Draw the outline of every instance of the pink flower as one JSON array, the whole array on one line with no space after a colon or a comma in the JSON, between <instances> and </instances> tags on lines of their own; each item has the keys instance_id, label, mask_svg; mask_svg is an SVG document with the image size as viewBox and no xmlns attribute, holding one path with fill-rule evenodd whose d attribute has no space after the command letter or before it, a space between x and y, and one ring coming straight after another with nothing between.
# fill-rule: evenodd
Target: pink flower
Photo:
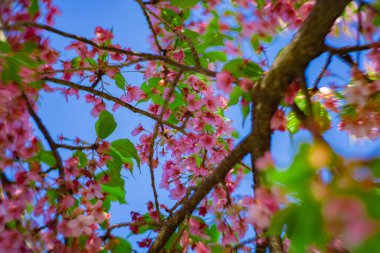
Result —
<instances>
[{"instance_id":1,"label":"pink flower","mask_svg":"<svg viewBox=\"0 0 380 253\"><path fill-rule=\"evenodd\" d=\"M253 85L253 81L247 78L243 78L239 81L239 85L243 90L243 91L247 92L251 89Z\"/></svg>"},{"instance_id":2,"label":"pink flower","mask_svg":"<svg viewBox=\"0 0 380 253\"><path fill-rule=\"evenodd\" d=\"M203 221L201 223L200 219L194 218L190 218L189 223L190 227L189 230L190 234L199 236L205 238L204 231L207 226Z\"/></svg>"},{"instance_id":3,"label":"pink flower","mask_svg":"<svg viewBox=\"0 0 380 253\"><path fill-rule=\"evenodd\" d=\"M198 242L196 245L195 251L198 253L211 253L211 250L205 246L202 242Z\"/></svg>"},{"instance_id":4,"label":"pink flower","mask_svg":"<svg viewBox=\"0 0 380 253\"><path fill-rule=\"evenodd\" d=\"M173 53L173 58L180 63L183 63L183 61L185 57L185 55L183 51L181 50L178 51Z\"/></svg>"},{"instance_id":5,"label":"pink flower","mask_svg":"<svg viewBox=\"0 0 380 253\"><path fill-rule=\"evenodd\" d=\"M269 208L262 204L254 203L249 207L248 212L248 221L253 224L257 229L262 231L269 226L273 213L272 212Z\"/></svg>"},{"instance_id":6,"label":"pink flower","mask_svg":"<svg viewBox=\"0 0 380 253\"><path fill-rule=\"evenodd\" d=\"M4 230L0 233L0 252L2 253L15 252L22 252L21 247L23 246L24 242L23 236L17 231L15 230L6 230L8 229Z\"/></svg>"},{"instance_id":7,"label":"pink flower","mask_svg":"<svg viewBox=\"0 0 380 253\"><path fill-rule=\"evenodd\" d=\"M215 137L210 135L204 134L204 135L200 137L200 139L198 143L199 144L201 148L205 148L206 150L210 150L215 146L216 142Z\"/></svg>"},{"instance_id":8,"label":"pink flower","mask_svg":"<svg viewBox=\"0 0 380 253\"><path fill-rule=\"evenodd\" d=\"M368 217L364 205L358 199L351 197L334 197L327 201L327 202L323 208L322 212L326 222L328 231L335 235L339 235L344 245L348 246L349 248L357 246L373 234L378 226L375 222Z\"/></svg>"},{"instance_id":9,"label":"pink flower","mask_svg":"<svg viewBox=\"0 0 380 253\"><path fill-rule=\"evenodd\" d=\"M85 101L88 103L92 103L96 101L96 96L94 95L88 94L83 97L85 97Z\"/></svg>"},{"instance_id":10,"label":"pink flower","mask_svg":"<svg viewBox=\"0 0 380 253\"><path fill-rule=\"evenodd\" d=\"M142 125L140 123L137 127L132 130L131 134L132 136L136 136L141 133L144 129Z\"/></svg>"},{"instance_id":11,"label":"pink flower","mask_svg":"<svg viewBox=\"0 0 380 253\"><path fill-rule=\"evenodd\" d=\"M69 46L65 47L66 50L73 49L75 50L77 54L82 58L80 59L86 59L84 58L89 57L91 58L95 55L89 51L88 52L87 45L85 43L78 41L75 42L71 43Z\"/></svg>"},{"instance_id":12,"label":"pink flower","mask_svg":"<svg viewBox=\"0 0 380 253\"><path fill-rule=\"evenodd\" d=\"M202 99L202 103L206 105L207 109L209 109L211 111L216 111L220 105L220 100L217 98L210 96L206 96L206 97Z\"/></svg>"},{"instance_id":13,"label":"pink flower","mask_svg":"<svg viewBox=\"0 0 380 253\"><path fill-rule=\"evenodd\" d=\"M171 198L176 200L180 200L185 194L186 193L186 189L182 184L177 181L176 181L175 185L176 184L175 188L171 190Z\"/></svg>"},{"instance_id":14,"label":"pink flower","mask_svg":"<svg viewBox=\"0 0 380 253\"><path fill-rule=\"evenodd\" d=\"M95 221L93 216L91 216L79 215L78 217L68 222L68 227L72 230L71 232L71 236L76 237L78 237L84 234L86 235L90 235L92 232L91 226Z\"/></svg>"},{"instance_id":15,"label":"pink flower","mask_svg":"<svg viewBox=\"0 0 380 253\"><path fill-rule=\"evenodd\" d=\"M202 106L202 104L200 100L196 100L194 94L190 94L187 98L188 102L188 110L190 111L194 111L199 110Z\"/></svg>"},{"instance_id":16,"label":"pink flower","mask_svg":"<svg viewBox=\"0 0 380 253\"><path fill-rule=\"evenodd\" d=\"M101 192L101 188L99 184L93 184L88 188L83 190L83 194L87 199L91 199L95 198L95 197L99 199L103 197L103 194Z\"/></svg>"},{"instance_id":17,"label":"pink flower","mask_svg":"<svg viewBox=\"0 0 380 253\"><path fill-rule=\"evenodd\" d=\"M284 100L286 104L291 105L294 103L294 100L298 92L299 88L298 84L296 82L292 82L290 86L288 88L285 94L285 96Z\"/></svg>"},{"instance_id":18,"label":"pink flower","mask_svg":"<svg viewBox=\"0 0 380 253\"><path fill-rule=\"evenodd\" d=\"M261 170L263 170L270 166L272 166L274 164L273 160L269 151L268 151L264 153L264 155L256 160L255 165L256 169Z\"/></svg>"},{"instance_id":19,"label":"pink flower","mask_svg":"<svg viewBox=\"0 0 380 253\"><path fill-rule=\"evenodd\" d=\"M110 54L111 59L117 61L122 61L124 59L125 55L117 52L109 52ZM121 49L121 46L118 44L113 45L114 48Z\"/></svg>"},{"instance_id":20,"label":"pink flower","mask_svg":"<svg viewBox=\"0 0 380 253\"><path fill-rule=\"evenodd\" d=\"M94 117L98 117L100 113L101 112L106 109L105 103L100 98L96 98L94 107L93 107L91 111L91 115Z\"/></svg>"},{"instance_id":21,"label":"pink flower","mask_svg":"<svg viewBox=\"0 0 380 253\"><path fill-rule=\"evenodd\" d=\"M125 99L125 102L128 103L135 101L139 101L142 97L144 94L144 93L139 87L135 86L128 86L126 87L127 95ZM122 100L124 101L123 98Z\"/></svg>"},{"instance_id":22,"label":"pink flower","mask_svg":"<svg viewBox=\"0 0 380 253\"><path fill-rule=\"evenodd\" d=\"M49 42L48 40L45 40L42 46L42 50L40 56L41 60L42 60L46 63L52 65L50 64L54 64L57 60L59 55L58 52L52 49L50 49Z\"/></svg>"},{"instance_id":23,"label":"pink flower","mask_svg":"<svg viewBox=\"0 0 380 253\"><path fill-rule=\"evenodd\" d=\"M232 91L232 84L234 79L232 75L228 72L223 71L223 72L218 73L216 76L216 84L217 88L223 91L228 94Z\"/></svg>"},{"instance_id":24,"label":"pink flower","mask_svg":"<svg viewBox=\"0 0 380 253\"><path fill-rule=\"evenodd\" d=\"M107 218L108 220L109 216L106 212L105 213L102 206L103 202L101 201L99 201L95 203L91 208L93 211L92 210L91 215L95 218L98 223L103 223Z\"/></svg>"},{"instance_id":25,"label":"pink flower","mask_svg":"<svg viewBox=\"0 0 380 253\"><path fill-rule=\"evenodd\" d=\"M73 206L75 202L75 199L73 197L69 196L64 196L62 200L61 200L59 204L60 210L65 210Z\"/></svg>"},{"instance_id":26,"label":"pink flower","mask_svg":"<svg viewBox=\"0 0 380 253\"><path fill-rule=\"evenodd\" d=\"M272 118L270 123L271 129L276 130L285 131L286 129L286 120L285 116L284 111L283 111L279 109L279 110L276 111Z\"/></svg>"},{"instance_id":27,"label":"pink flower","mask_svg":"<svg viewBox=\"0 0 380 253\"><path fill-rule=\"evenodd\" d=\"M98 26L98 27L95 28L95 31L96 39L95 39L97 42L102 44L103 43L114 38L114 37L111 31L104 29L103 28Z\"/></svg>"}]
</instances>

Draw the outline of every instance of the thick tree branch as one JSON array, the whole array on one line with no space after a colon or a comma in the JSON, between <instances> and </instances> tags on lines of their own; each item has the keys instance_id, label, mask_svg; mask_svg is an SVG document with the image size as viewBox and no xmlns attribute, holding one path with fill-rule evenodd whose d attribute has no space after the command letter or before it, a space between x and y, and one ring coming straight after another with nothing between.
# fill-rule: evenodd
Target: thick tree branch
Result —
<instances>
[{"instance_id":1,"label":"thick tree branch","mask_svg":"<svg viewBox=\"0 0 380 253\"><path fill-rule=\"evenodd\" d=\"M132 112L141 114L150 118L161 124L167 125L167 126L176 130L184 134L186 134L186 132L180 127L168 122L160 120L159 117L146 111L142 110L127 103L121 100L106 93L87 86L80 85L67 81L61 79L53 78L45 78L44 80L67 86L78 90L82 90L114 102L132 111Z\"/></svg>"},{"instance_id":2,"label":"thick tree branch","mask_svg":"<svg viewBox=\"0 0 380 253\"><path fill-rule=\"evenodd\" d=\"M164 222L162 227L155 241L149 251L150 252L159 252L177 228L187 216L193 212L196 207L200 202L211 190L218 182L222 181L235 164L241 161L244 156L249 153L249 149L253 143L253 137L251 134L233 149L229 155L223 159L223 160L215 170L215 171L203 180L199 185L191 197L186 200L183 204L182 208L175 213L171 218Z\"/></svg>"},{"instance_id":3,"label":"thick tree branch","mask_svg":"<svg viewBox=\"0 0 380 253\"><path fill-rule=\"evenodd\" d=\"M192 196L184 204L182 208L173 215L174 216L165 222L158 235L149 252L160 252L164 245L187 215L191 214L199 203L211 190L219 181L224 179L230 168L242 159L248 153L252 151L255 159L261 157L266 151L270 149L270 140L271 136L270 121L279 104L283 97L284 93L291 82L299 73L303 73L310 61L317 57L326 50L324 40L326 36L330 31L335 21L342 13L349 0L318 0L311 13L291 43L281 52L264 78L260 83L255 85L253 92L254 104L253 108L254 113L252 134L233 150L221 163L214 172L206 178L198 187ZM281 239L277 236L270 236L268 241L271 252L282 252L281 245Z\"/></svg>"}]
</instances>

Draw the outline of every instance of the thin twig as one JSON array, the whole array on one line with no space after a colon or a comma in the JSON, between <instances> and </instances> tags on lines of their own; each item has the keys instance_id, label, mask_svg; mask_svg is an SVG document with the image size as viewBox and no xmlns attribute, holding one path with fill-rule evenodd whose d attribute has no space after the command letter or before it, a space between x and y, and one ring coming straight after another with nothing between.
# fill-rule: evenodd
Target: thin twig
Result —
<instances>
[{"instance_id":1,"label":"thin twig","mask_svg":"<svg viewBox=\"0 0 380 253\"><path fill-rule=\"evenodd\" d=\"M178 68L185 72L195 72L206 75L214 77L216 76L216 72L197 66L190 66L184 65L180 63L165 56L152 54L148 53L141 53L122 49L109 46L100 45L93 41L89 39L53 28L53 27L37 23L29 22L18 22L11 25L5 25L0 28L1 29L7 30L19 27L33 27L43 29L47 31L55 33L64 37L71 38L82 42L102 50L124 54L125 55L141 57L147 60L157 60L161 61Z\"/></svg>"},{"instance_id":2,"label":"thin twig","mask_svg":"<svg viewBox=\"0 0 380 253\"><path fill-rule=\"evenodd\" d=\"M96 70L100 71L102 70L103 71L108 69L117 68L127 67L145 60L146 59L141 58L140 58L126 62L118 64L106 65L91 66L87 67L70 68L64 69L50 70L42 72L37 72L38 75L42 75L60 73L78 72L81 71L96 71Z\"/></svg>"},{"instance_id":3,"label":"thin twig","mask_svg":"<svg viewBox=\"0 0 380 253\"><path fill-rule=\"evenodd\" d=\"M332 58L333 54L331 52L328 56L328 57L324 66L323 67L322 71L321 71L313 85L313 89L311 90L316 91L318 89L318 85L320 81L321 81L327 70L332 60Z\"/></svg>"},{"instance_id":4,"label":"thin twig","mask_svg":"<svg viewBox=\"0 0 380 253\"><path fill-rule=\"evenodd\" d=\"M173 94L174 94L175 88L179 81L182 74L182 72L179 72L176 77L172 84L162 107L159 117L158 121L156 124L155 127L150 144L149 149L149 164L151 180L151 185L153 190L155 203L155 207L159 218L161 222L162 217L161 217L159 208L158 195L155 184L154 169L153 161L154 149L155 140L157 137L160 124L158 123L160 121L162 122L163 117L165 113L166 109Z\"/></svg>"},{"instance_id":5,"label":"thin twig","mask_svg":"<svg viewBox=\"0 0 380 253\"><path fill-rule=\"evenodd\" d=\"M333 54L344 55L352 52L363 51L375 48L379 48L380 46L380 41L378 41L376 42L370 43L362 45L357 46L348 46L337 48L332 47L330 46L326 46L327 51L329 51Z\"/></svg>"},{"instance_id":6,"label":"thin twig","mask_svg":"<svg viewBox=\"0 0 380 253\"><path fill-rule=\"evenodd\" d=\"M56 167L58 168L60 176L63 178L64 174L64 172L62 160L57 149L57 147L50 134L46 127L44 125L42 121L38 116L34 110L27 97L25 94L21 94L24 99L26 103L28 110L29 113L42 133L48 143L49 146L56 160Z\"/></svg>"},{"instance_id":7,"label":"thin twig","mask_svg":"<svg viewBox=\"0 0 380 253\"><path fill-rule=\"evenodd\" d=\"M191 52L194 59L195 65L197 68L201 68L201 66L199 56L197 51L193 43L190 38L171 24L165 20L163 19L155 13L145 6L141 0L136 0L140 5L143 8L153 16L160 21L180 38L183 38L186 42L189 47Z\"/></svg>"},{"instance_id":8,"label":"thin twig","mask_svg":"<svg viewBox=\"0 0 380 253\"><path fill-rule=\"evenodd\" d=\"M234 249L237 253L237 250L249 243L255 242L258 239L255 237L251 238L250 238L242 241L238 244L233 247L233 251Z\"/></svg>"},{"instance_id":9,"label":"thin twig","mask_svg":"<svg viewBox=\"0 0 380 253\"><path fill-rule=\"evenodd\" d=\"M358 7L357 14L358 22L357 27L357 31L356 46L360 46L360 39L362 31L362 18L361 11L363 6L363 2L361 1ZM357 54L357 62L359 66L360 64L360 52L362 51L358 51Z\"/></svg>"},{"instance_id":10,"label":"thin twig","mask_svg":"<svg viewBox=\"0 0 380 253\"><path fill-rule=\"evenodd\" d=\"M104 92L97 90L94 89L90 87L76 84L75 83L60 79L54 78L45 78L44 80L67 86L78 90L82 90L114 102L132 111L132 112L141 114L150 118L161 124L167 125L168 126L184 134L186 134L187 133L183 130L184 129L173 124L159 119L159 117L155 115L140 109L129 104L125 102L118 98L112 96Z\"/></svg>"},{"instance_id":11,"label":"thin twig","mask_svg":"<svg viewBox=\"0 0 380 253\"><path fill-rule=\"evenodd\" d=\"M94 150L98 148L99 146L99 144L97 143L87 146L75 146L63 144L57 144L59 143L55 144L56 148L61 148L71 150Z\"/></svg>"},{"instance_id":12,"label":"thin twig","mask_svg":"<svg viewBox=\"0 0 380 253\"><path fill-rule=\"evenodd\" d=\"M146 8L144 4L140 2L138 2L142 10L147 22L150 29L152 33L155 43L155 44L160 52L163 53L164 56L166 52L161 46L158 39L157 34L154 29L152 22L145 8Z\"/></svg>"}]
</instances>

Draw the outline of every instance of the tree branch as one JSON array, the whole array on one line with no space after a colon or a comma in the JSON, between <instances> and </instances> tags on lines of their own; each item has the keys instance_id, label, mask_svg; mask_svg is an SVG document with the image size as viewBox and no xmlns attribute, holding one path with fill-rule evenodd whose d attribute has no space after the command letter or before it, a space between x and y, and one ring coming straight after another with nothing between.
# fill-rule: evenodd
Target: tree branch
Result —
<instances>
[{"instance_id":1,"label":"tree branch","mask_svg":"<svg viewBox=\"0 0 380 253\"><path fill-rule=\"evenodd\" d=\"M328 56L328 57L324 66L323 67L322 71L321 71L313 85L313 89L311 89L315 92L318 88L318 85L322 79L326 72L332 60L332 58L333 54L331 52Z\"/></svg>"},{"instance_id":2,"label":"tree branch","mask_svg":"<svg viewBox=\"0 0 380 253\"><path fill-rule=\"evenodd\" d=\"M253 139L252 135L247 136L240 144L235 147L227 157L226 156L213 173L206 177L197 187L193 195L184 202L182 208L175 213L171 218L164 222L156 239L148 252L159 252L177 228L188 215L192 213L201 200L207 195L216 184L224 179L227 174L235 164L242 160L245 155L249 153L250 146L253 144Z\"/></svg>"},{"instance_id":3,"label":"tree branch","mask_svg":"<svg viewBox=\"0 0 380 253\"><path fill-rule=\"evenodd\" d=\"M291 82L297 75L305 70L310 61L317 57L326 50L324 43L324 39L329 32L335 21L342 13L349 0L319 0L293 40L280 54L276 59L272 67L262 81L254 86L253 91L253 107L254 113L252 133L227 156L221 163L214 172L204 179L192 196L184 203L183 207L164 223L155 241L148 252L160 252L164 245L187 215L192 213L201 200L206 196L217 183L224 179L229 170L248 153L253 151L254 158L256 159L262 156L266 151L270 149L270 140L271 136L270 121L280 102L283 99L284 93ZM281 247L276 247L282 243L278 236L272 236L268 238L269 248L275 253L282 252Z\"/></svg>"},{"instance_id":4,"label":"tree branch","mask_svg":"<svg viewBox=\"0 0 380 253\"><path fill-rule=\"evenodd\" d=\"M41 24L29 22L18 22L12 25L3 25L0 29L7 29L7 30L19 27L33 27L43 29L47 31L52 32L61 36L74 39L82 42L102 50L124 54L125 55L141 57L147 60L157 60L161 61L178 68L184 72L195 72L209 76L216 77L216 72L203 68L199 66L189 66L181 64L165 56L146 53L141 53L117 48L113 47L100 45L93 41L89 39L53 28L53 27Z\"/></svg>"},{"instance_id":5,"label":"tree branch","mask_svg":"<svg viewBox=\"0 0 380 253\"><path fill-rule=\"evenodd\" d=\"M81 85L76 84L71 82L60 79L54 78L44 78L44 80L67 86L78 90L82 90L114 102L132 111L132 112L141 114L150 118L161 124L167 125L168 126L184 134L186 134L186 132L180 127L168 122L160 120L158 116L155 115L140 109L129 104L123 101L104 92L96 90L93 88Z\"/></svg>"},{"instance_id":6,"label":"tree branch","mask_svg":"<svg viewBox=\"0 0 380 253\"><path fill-rule=\"evenodd\" d=\"M168 22L163 19L155 13L145 6L141 0L136 0L140 5L143 8L153 16L159 20L173 32L179 37L184 39L189 47L195 63L195 65L197 68L201 68L201 65L198 53L193 43L189 37L185 35L185 34L174 27Z\"/></svg>"},{"instance_id":7,"label":"tree branch","mask_svg":"<svg viewBox=\"0 0 380 253\"><path fill-rule=\"evenodd\" d=\"M25 94L21 94L24 99L26 103L28 111L30 115L33 119L45 138L51 150L56 161L56 167L58 168L60 176L63 177L64 173L63 165L61 157L58 152L57 147L50 134L46 127L44 125L42 121L38 116L34 110L27 97Z\"/></svg>"},{"instance_id":8,"label":"tree branch","mask_svg":"<svg viewBox=\"0 0 380 253\"><path fill-rule=\"evenodd\" d=\"M75 146L63 144L56 144L58 143L55 144L56 148L61 148L71 150L94 150L98 148L99 146L99 144L97 143L91 145L85 146Z\"/></svg>"},{"instance_id":9,"label":"tree branch","mask_svg":"<svg viewBox=\"0 0 380 253\"><path fill-rule=\"evenodd\" d=\"M345 55L346 54L353 52L362 51L380 47L380 41L376 41L378 42L375 42L363 45L349 46L344 47L336 48L330 46L326 46L329 51L333 54Z\"/></svg>"},{"instance_id":10,"label":"tree branch","mask_svg":"<svg viewBox=\"0 0 380 253\"><path fill-rule=\"evenodd\" d=\"M149 147L149 157L148 159L150 171L151 181L151 186L153 190L155 203L155 207L160 221L161 221L162 217L161 217L159 208L158 195L155 184L154 169L153 161L154 151L154 147L155 141L158 135L158 132L160 124L156 123L155 127ZM179 72L176 77L172 84L162 107L159 117L159 121L162 121L164 115L166 110L166 108L175 90L175 88L183 72Z\"/></svg>"}]
</instances>

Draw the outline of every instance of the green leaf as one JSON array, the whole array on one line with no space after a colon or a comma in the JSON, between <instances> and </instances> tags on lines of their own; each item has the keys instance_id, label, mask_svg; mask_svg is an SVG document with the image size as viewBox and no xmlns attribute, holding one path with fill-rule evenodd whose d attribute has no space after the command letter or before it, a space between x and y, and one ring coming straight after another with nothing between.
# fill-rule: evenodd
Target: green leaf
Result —
<instances>
[{"instance_id":1,"label":"green leaf","mask_svg":"<svg viewBox=\"0 0 380 253\"><path fill-rule=\"evenodd\" d=\"M265 0L256 0L257 5L257 9L261 9L264 5L265 4Z\"/></svg>"},{"instance_id":2,"label":"green leaf","mask_svg":"<svg viewBox=\"0 0 380 253\"><path fill-rule=\"evenodd\" d=\"M226 63L223 68L223 71L227 71L234 75L234 76L238 78L243 77L247 77L253 79L257 79L261 77L263 73L263 71L258 64L254 63L255 62L245 60L240 58L236 59L234 59Z\"/></svg>"},{"instance_id":3,"label":"green leaf","mask_svg":"<svg viewBox=\"0 0 380 253\"><path fill-rule=\"evenodd\" d=\"M258 35L256 34L254 34L251 38L250 40L251 44L255 51L257 51L259 49L260 45L260 39Z\"/></svg>"},{"instance_id":4,"label":"green leaf","mask_svg":"<svg viewBox=\"0 0 380 253\"><path fill-rule=\"evenodd\" d=\"M19 75L20 63L15 57L8 57L10 58L6 58L6 62L8 65L7 70L6 68L4 72L8 72L8 79L11 80L15 81L16 83L20 83L21 81L21 79ZM4 76L3 77L5 80Z\"/></svg>"},{"instance_id":5,"label":"green leaf","mask_svg":"<svg viewBox=\"0 0 380 253\"><path fill-rule=\"evenodd\" d=\"M317 246L322 246L325 242L326 235L324 229L324 225L322 217L320 204L315 201L310 197L303 199L301 205L297 206L289 216L287 223L287 234L292 243L290 252L306 252L306 245L314 244Z\"/></svg>"},{"instance_id":6,"label":"green leaf","mask_svg":"<svg viewBox=\"0 0 380 253\"><path fill-rule=\"evenodd\" d=\"M243 127L245 122L245 121L250 112L250 106L248 105L244 106L242 106L241 110L243 119L242 124Z\"/></svg>"},{"instance_id":7,"label":"green leaf","mask_svg":"<svg viewBox=\"0 0 380 253\"><path fill-rule=\"evenodd\" d=\"M228 104L228 106L230 106L234 105L238 103L240 98L244 93L244 92L240 86L235 86L230 94L230 98Z\"/></svg>"},{"instance_id":8,"label":"green leaf","mask_svg":"<svg viewBox=\"0 0 380 253\"><path fill-rule=\"evenodd\" d=\"M131 158L135 159L138 165L139 168L140 166L140 159L137 153L137 151L133 143L127 139L120 139L113 142L112 143L110 149L119 155L122 160L125 161L125 158Z\"/></svg>"},{"instance_id":9,"label":"green leaf","mask_svg":"<svg viewBox=\"0 0 380 253\"><path fill-rule=\"evenodd\" d=\"M124 90L126 82L125 78L121 74L119 71L118 74L117 72L114 78L116 84L120 89Z\"/></svg>"},{"instance_id":10,"label":"green leaf","mask_svg":"<svg viewBox=\"0 0 380 253\"><path fill-rule=\"evenodd\" d=\"M287 207L276 212L273 218L272 218L270 226L267 232L268 234L273 235L277 235L282 233L284 225L285 225L291 216L295 211L295 209L298 207L294 204L292 204L288 206Z\"/></svg>"},{"instance_id":11,"label":"green leaf","mask_svg":"<svg viewBox=\"0 0 380 253\"><path fill-rule=\"evenodd\" d=\"M11 46L5 41L0 41L0 52L7 53L11 52L12 50Z\"/></svg>"},{"instance_id":12,"label":"green leaf","mask_svg":"<svg viewBox=\"0 0 380 253\"><path fill-rule=\"evenodd\" d=\"M89 57L87 57L86 60L91 66L97 66L98 65L96 61L93 59Z\"/></svg>"},{"instance_id":13,"label":"green leaf","mask_svg":"<svg viewBox=\"0 0 380 253\"><path fill-rule=\"evenodd\" d=\"M99 118L96 123L95 125L96 133L99 138L104 139L106 138L113 133L116 128L117 124L114 119L114 116L110 113L107 111L105 110L100 113Z\"/></svg>"},{"instance_id":14,"label":"green leaf","mask_svg":"<svg viewBox=\"0 0 380 253\"><path fill-rule=\"evenodd\" d=\"M380 233L375 234L377 235L372 236L359 246L352 251L352 252L359 253L379 252L380 252Z\"/></svg>"},{"instance_id":15,"label":"green leaf","mask_svg":"<svg viewBox=\"0 0 380 253\"><path fill-rule=\"evenodd\" d=\"M37 13L39 9L38 2L38 0L31 0L31 3L29 7L28 11L31 17L34 17Z\"/></svg>"},{"instance_id":16,"label":"green leaf","mask_svg":"<svg viewBox=\"0 0 380 253\"><path fill-rule=\"evenodd\" d=\"M116 237L115 244L117 245L110 251L113 253L131 253L132 251L132 247L130 243L126 240L120 237Z\"/></svg>"},{"instance_id":17,"label":"green leaf","mask_svg":"<svg viewBox=\"0 0 380 253\"><path fill-rule=\"evenodd\" d=\"M171 5L182 8L190 8L196 5L199 1L200 0L170 0Z\"/></svg>"},{"instance_id":18,"label":"green leaf","mask_svg":"<svg viewBox=\"0 0 380 253\"><path fill-rule=\"evenodd\" d=\"M206 232L207 232L207 233L210 237L210 241L211 243L215 243L219 241L218 240L220 236L220 234L214 223L212 226L208 228Z\"/></svg>"},{"instance_id":19,"label":"green leaf","mask_svg":"<svg viewBox=\"0 0 380 253\"><path fill-rule=\"evenodd\" d=\"M73 156L78 158L79 162L79 167L83 167L87 166L88 162L87 156L86 155L83 151L79 150L75 152Z\"/></svg>"},{"instance_id":20,"label":"green leaf","mask_svg":"<svg viewBox=\"0 0 380 253\"><path fill-rule=\"evenodd\" d=\"M223 62L227 61L227 57L225 53L221 51L211 51L204 54L210 59L214 61L219 61Z\"/></svg>"},{"instance_id":21,"label":"green leaf","mask_svg":"<svg viewBox=\"0 0 380 253\"><path fill-rule=\"evenodd\" d=\"M56 165L56 160L52 152L50 151L44 151L44 150L39 152L38 157L40 160L49 166L52 167Z\"/></svg>"},{"instance_id":22,"label":"green leaf","mask_svg":"<svg viewBox=\"0 0 380 253\"><path fill-rule=\"evenodd\" d=\"M315 171L309 164L308 158L310 146L307 144L302 144L299 152L295 158L291 166L286 170L271 170L266 174L268 178L267 179L273 184L278 184L283 185L288 192L294 194L299 197L308 196L309 194L310 182L311 178L315 175Z\"/></svg>"},{"instance_id":23,"label":"green leaf","mask_svg":"<svg viewBox=\"0 0 380 253\"><path fill-rule=\"evenodd\" d=\"M109 198L105 198L104 202L103 200L102 206L105 212L108 212L111 206L111 202Z\"/></svg>"},{"instance_id":24,"label":"green leaf","mask_svg":"<svg viewBox=\"0 0 380 253\"><path fill-rule=\"evenodd\" d=\"M30 68L34 68L38 66L38 63L34 60L29 57L31 56L26 53L22 52L19 52L14 55L14 59L16 59L19 63L20 65L25 66Z\"/></svg>"},{"instance_id":25,"label":"green leaf","mask_svg":"<svg viewBox=\"0 0 380 253\"><path fill-rule=\"evenodd\" d=\"M114 186L105 185L101 184L101 188L103 192L108 193L111 201L119 201L122 205L123 203L125 204L127 203L125 199L125 191L119 187L117 185L116 187Z\"/></svg>"},{"instance_id":26,"label":"green leaf","mask_svg":"<svg viewBox=\"0 0 380 253\"><path fill-rule=\"evenodd\" d=\"M286 120L286 126L288 130L291 134L294 134L299 131L301 122L298 118L294 112L291 112L287 115Z\"/></svg>"},{"instance_id":27,"label":"green leaf","mask_svg":"<svg viewBox=\"0 0 380 253\"><path fill-rule=\"evenodd\" d=\"M57 190L52 189L48 189L46 194L48 198L50 203L55 203L58 198L59 194L60 195Z\"/></svg>"},{"instance_id":28,"label":"green leaf","mask_svg":"<svg viewBox=\"0 0 380 253\"><path fill-rule=\"evenodd\" d=\"M380 178L380 158L377 158L373 160L369 163L369 167L371 168L372 172L375 177Z\"/></svg>"},{"instance_id":29,"label":"green leaf","mask_svg":"<svg viewBox=\"0 0 380 253\"><path fill-rule=\"evenodd\" d=\"M172 10L165 8L161 11L161 17L168 23L173 26L178 27L182 26L182 19L177 13ZM166 30L171 30L169 29L168 29Z\"/></svg>"},{"instance_id":30,"label":"green leaf","mask_svg":"<svg viewBox=\"0 0 380 253\"><path fill-rule=\"evenodd\" d=\"M329 114L327 111L320 102L316 102L314 103L313 104L313 114L315 122L317 123L322 133L331 128L331 119Z\"/></svg>"},{"instance_id":31,"label":"green leaf","mask_svg":"<svg viewBox=\"0 0 380 253\"><path fill-rule=\"evenodd\" d=\"M115 152L111 150L108 154L113 158L112 160L108 160L106 163L107 168L111 169L109 170L114 170L119 171L119 175L123 164L123 162L121 158L118 153Z\"/></svg>"}]
</instances>

